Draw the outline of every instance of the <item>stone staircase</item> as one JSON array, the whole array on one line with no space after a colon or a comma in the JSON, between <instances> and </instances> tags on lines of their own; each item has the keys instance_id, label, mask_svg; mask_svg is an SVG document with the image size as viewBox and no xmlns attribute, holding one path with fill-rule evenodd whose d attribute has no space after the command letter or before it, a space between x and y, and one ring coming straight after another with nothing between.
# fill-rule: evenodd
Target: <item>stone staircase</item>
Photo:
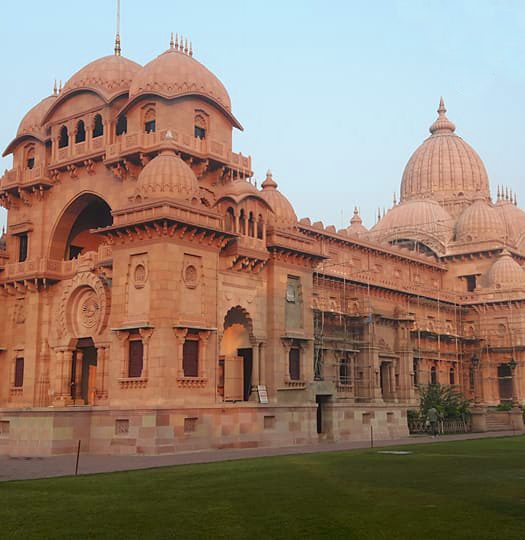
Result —
<instances>
[{"instance_id":1,"label":"stone staircase","mask_svg":"<svg viewBox=\"0 0 525 540\"><path fill-rule=\"evenodd\" d=\"M510 414L505 411L501 411L497 412L488 412L486 418L486 423L487 431L507 431L512 429L510 418Z\"/></svg>"}]
</instances>

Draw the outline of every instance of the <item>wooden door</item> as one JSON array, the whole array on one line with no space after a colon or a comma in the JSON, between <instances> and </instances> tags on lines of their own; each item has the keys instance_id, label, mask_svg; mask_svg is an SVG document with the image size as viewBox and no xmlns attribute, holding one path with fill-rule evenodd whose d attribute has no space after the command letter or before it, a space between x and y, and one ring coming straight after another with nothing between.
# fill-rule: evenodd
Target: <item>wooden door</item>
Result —
<instances>
[{"instance_id":1,"label":"wooden door","mask_svg":"<svg viewBox=\"0 0 525 540\"><path fill-rule=\"evenodd\" d=\"M224 359L224 401L243 401L243 358L239 356L226 356Z\"/></svg>"}]
</instances>

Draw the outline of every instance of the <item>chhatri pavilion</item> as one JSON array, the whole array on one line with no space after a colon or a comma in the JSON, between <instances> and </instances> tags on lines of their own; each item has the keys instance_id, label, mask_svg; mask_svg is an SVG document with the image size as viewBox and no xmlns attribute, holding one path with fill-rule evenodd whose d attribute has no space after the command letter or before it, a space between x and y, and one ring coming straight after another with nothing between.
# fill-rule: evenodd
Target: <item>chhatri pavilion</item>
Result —
<instances>
[{"instance_id":1,"label":"chhatri pavilion","mask_svg":"<svg viewBox=\"0 0 525 540\"><path fill-rule=\"evenodd\" d=\"M122 56L118 38L114 54L89 63L27 113L3 155L12 155L13 167L0 178L0 202L8 211L8 227L0 242L0 454L43 455L73 452L81 439L84 450L94 453L170 453L192 449L286 445L351 440L396 438L408 434L407 410L418 406L418 386L434 383L453 386L474 402L473 428L481 432L495 426L491 408L506 402L514 407L497 424L522 430L524 424L518 405L525 402L525 215L508 189L499 186L494 201L483 162L473 148L457 135L442 99L429 136L410 158L402 176L400 200L368 231L356 210L346 229L298 218L286 195L286 179L275 179L269 170L260 188L253 181L251 159L232 149L232 130L242 128L223 83L194 57L192 44L177 35L165 52L143 66Z\"/></svg>"}]
</instances>

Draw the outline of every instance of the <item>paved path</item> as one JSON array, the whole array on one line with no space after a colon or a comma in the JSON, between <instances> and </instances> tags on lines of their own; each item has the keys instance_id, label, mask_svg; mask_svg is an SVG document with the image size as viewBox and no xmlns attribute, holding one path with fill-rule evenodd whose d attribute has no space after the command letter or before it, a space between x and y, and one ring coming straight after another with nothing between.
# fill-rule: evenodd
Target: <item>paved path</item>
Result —
<instances>
[{"instance_id":1,"label":"paved path","mask_svg":"<svg viewBox=\"0 0 525 540\"><path fill-rule=\"evenodd\" d=\"M368 440L351 442L331 443L327 442L302 446L267 448L235 449L196 451L171 455L153 456L130 456L80 455L79 474L87 474L142 469L187 464L205 463L261 457L300 454L368 448L371 444ZM75 471L76 456L67 455L41 458L12 458L0 455L0 481L43 478L72 475ZM428 436L412 436L400 439L374 442L374 448L415 444L425 444L438 442L512 436L517 434L511 431L485 433L474 433L442 436L435 438Z\"/></svg>"}]
</instances>

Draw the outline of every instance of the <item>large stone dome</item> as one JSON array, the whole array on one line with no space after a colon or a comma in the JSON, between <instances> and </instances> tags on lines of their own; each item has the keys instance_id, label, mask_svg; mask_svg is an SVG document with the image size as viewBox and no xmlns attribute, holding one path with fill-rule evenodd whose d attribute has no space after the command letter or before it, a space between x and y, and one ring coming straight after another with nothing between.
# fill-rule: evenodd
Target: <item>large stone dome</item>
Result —
<instances>
[{"instance_id":1,"label":"large stone dome","mask_svg":"<svg viewBox=\"0 0 525 540\"><path fill-rule=\"evenodd\" d=\"M168 99L186 95L201 95L215 102L228 111L231 111L231 100L224 86L216 76L204 66L193 58L191 51L177 44L171 44L171 48L144 66L134 78L130 88L130 99L134 99L140 95L153 93Z\"/></svg>"},{"instance_id":2,"label":"large stone dome","mask_svg":"<svg viewBox=\"0 0 525 540\"><path fill-rule=\"evenodd\" d=\"M442 98L438 111L438 118L430 128L431 135L414 153L408 162L403 174L401 186L401 201L419 198L431 198L442 203L447 207L457 207L457 203L463 200L471 201L474 195L480 193L486 200L490 200L490 195L488 177L483 162L473 148L461 138L455 134L455 125L446 118L446 111Z\"/></svg>"},{"instance_id":3,"label":"large stone dome","mask_svg":"<svg viewBox=\"0 0 525 540\"><path fill-rule=\"evenodd\" d=\"M294 225L297 221L297 216L290 202L278 189L278 185L274 179L270 170L268 170L265 181L262 184L262 189L261 194L264 199L272 209L274 213L271 219L276 225L283 226L289 226Z\"/></svg>"},{"instance_id":4,"label":"large stone dome","mask_svg":"<svg viewBox=\"0 0 525 540\"><path fill-rule=\"evenodd\" d=\"M138 178L136 187L137 193L144 197L153 197L158 198L165 197L188 201L198 194L198 181L193 171L182 159L178 157L171 145L167 142L160 154L150 161L141 172Z\"/></svg>"},{"instance_id":5,"label":"large stone dome","mask_svg":"<svg viewBox=\"0 0 525 540\"><path fill-rule=\"evenodd\" d=\"M141 67L139 64L120 55L114 54L96 60L90 63L81 69L70 78L65 85L62 91L61 96L79 89L92 89L102 94L104 98L108 99L118 94L128 90L135 75L140 71Z\"/></svg>"},{"instance_id":6,"label":"large stone dome","mask_svg":"<svg viewBox=\"0 0 525 540\"><path fill-rule=\"evenodd\" d=\"M506 237L506 230L505 225L497 210L480 196L477 200L463 211L457 222L455 232L455 240L461 242L492 241L504 241Z\"/></svg>"},{"instance_id":7,"label":"large stone dome","mask_svg":"<svg viewBox=\"0 0 525 540\"><path fill-rule=\"evenodd\" d=\"M488 283L491 288L502 289L525 288L525 272L520 266L512 257L508 252L504 251L493 264L488 273Z\"/></svg>"},{"instance_id":8,"label":"large stone dome","mask_svg":"<svg viewBox=\"0 0 525 540\"><path fill-rule=\"evenodd\" d=\"M446 210L433 200L426 199L424 200L410 200L402 202L392 208L370 231L370 237L375 240L384 241L416 240L426 244L430 247L436 247L435 241L443 247L452 239L453 225L453 220Z\"/></svg>"}]
</instances>

